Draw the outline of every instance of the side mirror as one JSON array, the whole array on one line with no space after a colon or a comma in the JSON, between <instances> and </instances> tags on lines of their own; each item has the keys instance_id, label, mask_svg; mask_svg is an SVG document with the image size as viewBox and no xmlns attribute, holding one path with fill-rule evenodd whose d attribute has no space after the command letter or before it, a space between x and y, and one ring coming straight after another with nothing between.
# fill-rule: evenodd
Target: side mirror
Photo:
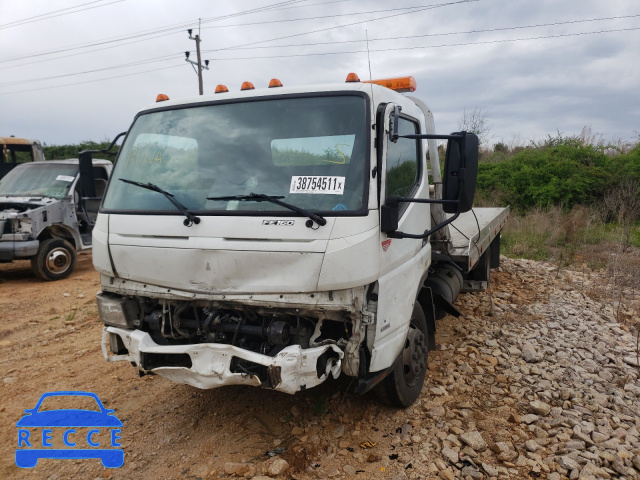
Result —
<instances>
[{"instance_id":1,"label":"side mirror","mask_svg":"<svg viewBox=\"0 0 640 480\"><path fill-rule=\"evenodd\" d=\"M443 181L443 200L459 200L459 203L443 203L443 212L452 214L457 212L462 213L469 211L473 205L478 168L478 155L479 143L478 138L475 134L466 132L453 133L462 137L448 140L445 162L445 169Z\"/></svg>"},{"instance_id":2,"label":"side mirror","mask_svg":"<svg viewBox=\"0 0 640 480\"><path fill-rule=\"evenodd\" d=\"M381 206L381 231L387 233L399 230L398 229L399 223L399 197L395 196L388 196L385 205Z\"/></svg>"}]
</instances>

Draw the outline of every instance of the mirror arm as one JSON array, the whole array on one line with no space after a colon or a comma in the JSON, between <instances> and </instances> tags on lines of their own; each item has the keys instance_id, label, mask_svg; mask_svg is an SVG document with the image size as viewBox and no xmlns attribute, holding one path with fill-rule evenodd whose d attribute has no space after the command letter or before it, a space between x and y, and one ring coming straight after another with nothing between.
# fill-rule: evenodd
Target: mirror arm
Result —
<instances>
[{"instance_id":1,"label":"mirror arm","mask_svg":"<svg viewBox=\"0 0 640 480\"><path fill-rule=\"evenodd\" d=\"M427 134L409 134L407 135L398 136L397 138L416 139L432 139L449 140L449 139L453 140L464 141L464 135L449 135Z\"/></svg>"},{"instance_id":2,"label":"mirror arm","mask_svg":"<svg viewBox=\"0 0 640 480\"><path fill-rule=\"evenodd\" d=\"M120 138L127 133L127 131L119 133L107 148L98 150L85 150L79 153L82 154L107 153L114 153L116 152L111 152L112 149Z\"/></svg>"},{"instance_id":3,"label":"mirror arm","mask_svg":"<svg viewBox=\"0 0 640 480\"><path fill-rule=\"evenodd\" d=\"M422 234L410 234L398 231L387 232L387 237L401 239L405 238L418 239L423 239L428 237L438 230L442 228L452 222L456 220L459 216L461 212L457 212L450 218L433 228L429 230Z\"/></svg>"}]
</instances>

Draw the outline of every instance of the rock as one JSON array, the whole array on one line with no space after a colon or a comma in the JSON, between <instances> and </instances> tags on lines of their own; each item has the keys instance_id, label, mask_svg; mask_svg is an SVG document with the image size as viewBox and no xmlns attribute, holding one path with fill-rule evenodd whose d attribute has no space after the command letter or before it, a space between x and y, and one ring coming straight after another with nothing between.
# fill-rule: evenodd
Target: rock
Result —
<instances>
[{"instance_id":1,"label":"rock","mask_svg":"<svg viewBox=\"0 0 640 480\"><path fill-rule=\"evenodd\" d=\"M345 474L346 474L350 476L356 475L356 468L350 465L344 465L342 468Z\"/></svg>"},{"instance_id":2,"label":"rock","mask_svg":"<svg viewBox=\"0 0 640 480\"><path fill-rule=\"evenodd\" d=\"M545 416L549 414L551 410L551 406L544 402L537 400L530 402L529 406L532 413L537 414L535 415Z\"/></svg>"},{"instance_id":3,"label":"rock","mask_svg":"<svg viewBox=\"0 0 640 480\"><path fill-rule=\"evenodd\" d=\"M499 476L499 470L495 467L486 463L482 463L481 465L484 471L491 477L495 477Z\"/></svg>"},{"instance_id":4,"label":"rock","mask_svg":"<svg viewBox=\"0 0 640 480\"><path fill-rule=\"evenodd\" d=\"M451 467L449 467L439 472L439 477L445 480L455 480L455 476L453 471Z\"/></svg>"},{"instance_id":5,"label":"rock","mask_svg":"<svg viewBox=\"0 0 640 480\"><path fill-rule=\"evenodd\" d=\"M247 464L243 463L229 462L224 463L224 470L227 475L234 475L241 476L248 472L249 472L250 466Z\"/></svg>"},{"instance_id":6,"label":"rock","mask_svg":"<svg viewBox=\"0 0 640 480\"><path fill-rule=\"evenodd\" d=\"M452 463L458 463L459 459L459 453L447 447L443 447L441 451L441 454L448 460Z\"/></svg>"},{"instance_id":7,"label":"rock","mask_svg":"<svg viewBox=\"0 0 640 480\"><path fill-rule=\"evenodd\" d=\"M508 444L504 442L498 442L494 444L493 444L491 448L494 452L498 454L506 452L510 450L510 448Z\"/></svg>"},{"instance_id":8,"label":"rock","mask_svg":"<svg viewBox=\"0 0 640 480\"><path fill-rule=\"evenodd\" d=\"M498 455L498 459L503 462L510 462L517 458L518 457L518 453L514 451L510 450L506 450L508 451L503 452Z\"/></svg>"},{"instance_id":9,"label":"rock","mask_svg":"<svg viewBox=\"0 0 640 480\"><path fill-rule=\"evenodd\" d=\"M485 477L484 476L476 467L472 466L467 466L463 467L460 473L461 473L462 478L465 478L470 477L475 480L481 480Z\"/></svg>"},{"instance_id":10,"label":"rock","mask_svg":"<svg viewBox=\"0 0 640 480\"><path fill-rule=\"evenodd\" d=\"M521 349L523 359L528 363L536 363L541 361L542 357L530 343L526 343Z\"/></svg>"},{"instance_id":11,"label":"rock","mask_svg":"<svg viewBox=\"0 0 640 480\"><path fill-rule=\"evenodd\" d=\"M534 440L527 440L525 443L525 448L530 452L535 452L539 450L541 448L539 444Z\"/></svg>"},{"instance_id":12,"label":"rock","mask_svg":"<svg viewBox=\"0 0 640 480\"><path fill-rule=\"evenodd\" d=\"M538 420L538 416L534 414L528 414L520 417L522 423L529 425Z\"/></svg>"},{"instance_id":13,"label":"rock","mask_svg":"<svg viewBox=\"0 0 640 480\"><path fill-rule=\"evenodd\" d=\"M470 446L473 450L478 451L483 451L487 448L487 444L481 434L477 431L472 431L464 433L460 436L461 441Z\"/></svg>"},{"instance_id":14,"label":"rock","mask_svg":"<svg viewBox=\"0 0 640 480\"><path fill-rule=\"evenodd\" d=\"M277 458L269 465L268 470L268 474L271 476L276 476L280 475L286 471L290 467L287 461L281 458Z\"/></svg>"},{"instance_id":15,"label":"rock","mask_svg":"<svg viewBox=\"0 0 640 480\"><path fill-rule=\"evenodd\" d=\"M345 427L343 424L339 424L334 430L333 433L333 437L335 438L339 438L343 436L344 435Z\"/></svg>"},{"instance_id":16,"label":"rock","mask_svg":"<svg viewBox=\"0 0 640 480\"><path fill-rule=\"evenodd\" d=\"M563 468L567 470L571 470L578 469L579 465L576 461L571 458L567 456L563 456L558 458L558 465Z\"/></svg>"},{"instance_id":17,"label":"rock","mask_svg":"<svg viewBox=\"0 0 640 480\"><path fill-rule=\"evenodd\" d=\"M296 426L297 427L293 427L292 432L291 430L292 435L297 436L304 434L304 429L300 427Z\"/></svg>"},{"instance_id":18,"label":"rock","mask_svg":"<svg viewBox=\"0 0 640 480\"><path fill-rule=\"evenodd\" d=\"M610 436L606 434L599 432L595 431L591 433L591 437L594 443L598 444L607 440L611 437Z\"/></svg>"}]
</instances>

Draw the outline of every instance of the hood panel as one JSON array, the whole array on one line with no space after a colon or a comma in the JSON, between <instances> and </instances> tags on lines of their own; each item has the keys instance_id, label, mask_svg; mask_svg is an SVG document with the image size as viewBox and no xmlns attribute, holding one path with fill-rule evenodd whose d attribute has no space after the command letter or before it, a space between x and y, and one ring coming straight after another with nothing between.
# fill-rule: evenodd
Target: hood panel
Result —
<instances>
[{"instance_id":1,"label":"hood panel","mask_svg":"<svg viewBox=\"0 0 640 480\"><path fill-rule=\"evenodd\" d=\"M110 215L109 230L109 246L117 275L122 278L169 288L197 292L244 293L248 292L267 293L315 291L330 233L335 219L329 219L326 225L315 230L305 227L306 217L272 217L277 220L293 221L292 225L264 225L262 220L271 220L271 217L201 217L201 224L185 227L182 216Z\"/></svg>"},{"instance_id":2,"label":"hood panel","mask_svg":"<svg viewBox=\"0 0 640 480\"><path fill-rule=\"evenodd\" d=\"M244 251L162 248L157 248L111 245L111 251L119 277L145 283L186 291L220 293L267 293L316 291L324 253Z\"/></svg>"}]
</instances>

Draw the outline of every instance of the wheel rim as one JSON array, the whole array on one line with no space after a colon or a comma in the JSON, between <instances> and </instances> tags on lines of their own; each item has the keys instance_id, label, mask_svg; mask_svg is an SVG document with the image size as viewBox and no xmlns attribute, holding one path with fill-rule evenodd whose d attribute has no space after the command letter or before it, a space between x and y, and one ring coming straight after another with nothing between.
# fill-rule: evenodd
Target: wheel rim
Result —
<instances>
[{"instance_id":1,"label":"wheel rim","mask_svg":"<svg viewBox=\"0 0 640 480\"><path fill-rule=\"evenodd\" d=\"M427 350L426 337L414 323L412 322L408 333L403 352L403 367L405 382L408 386L412 386L423 376L422 374L426 369L426 358Z\"/></svg>"},{"instance_id":2,"label":"wheel rim","mask_svg":"<svg viewBox=\"0 0 640 480\"><path fill-rule=\"evenodd\" d=\"M59 247L54 249L47 255L46 262L46 267L49 272L56 275L64 273L70 268L72 259L70 253L65 248Z\"/></svg>"}]
</instances>

